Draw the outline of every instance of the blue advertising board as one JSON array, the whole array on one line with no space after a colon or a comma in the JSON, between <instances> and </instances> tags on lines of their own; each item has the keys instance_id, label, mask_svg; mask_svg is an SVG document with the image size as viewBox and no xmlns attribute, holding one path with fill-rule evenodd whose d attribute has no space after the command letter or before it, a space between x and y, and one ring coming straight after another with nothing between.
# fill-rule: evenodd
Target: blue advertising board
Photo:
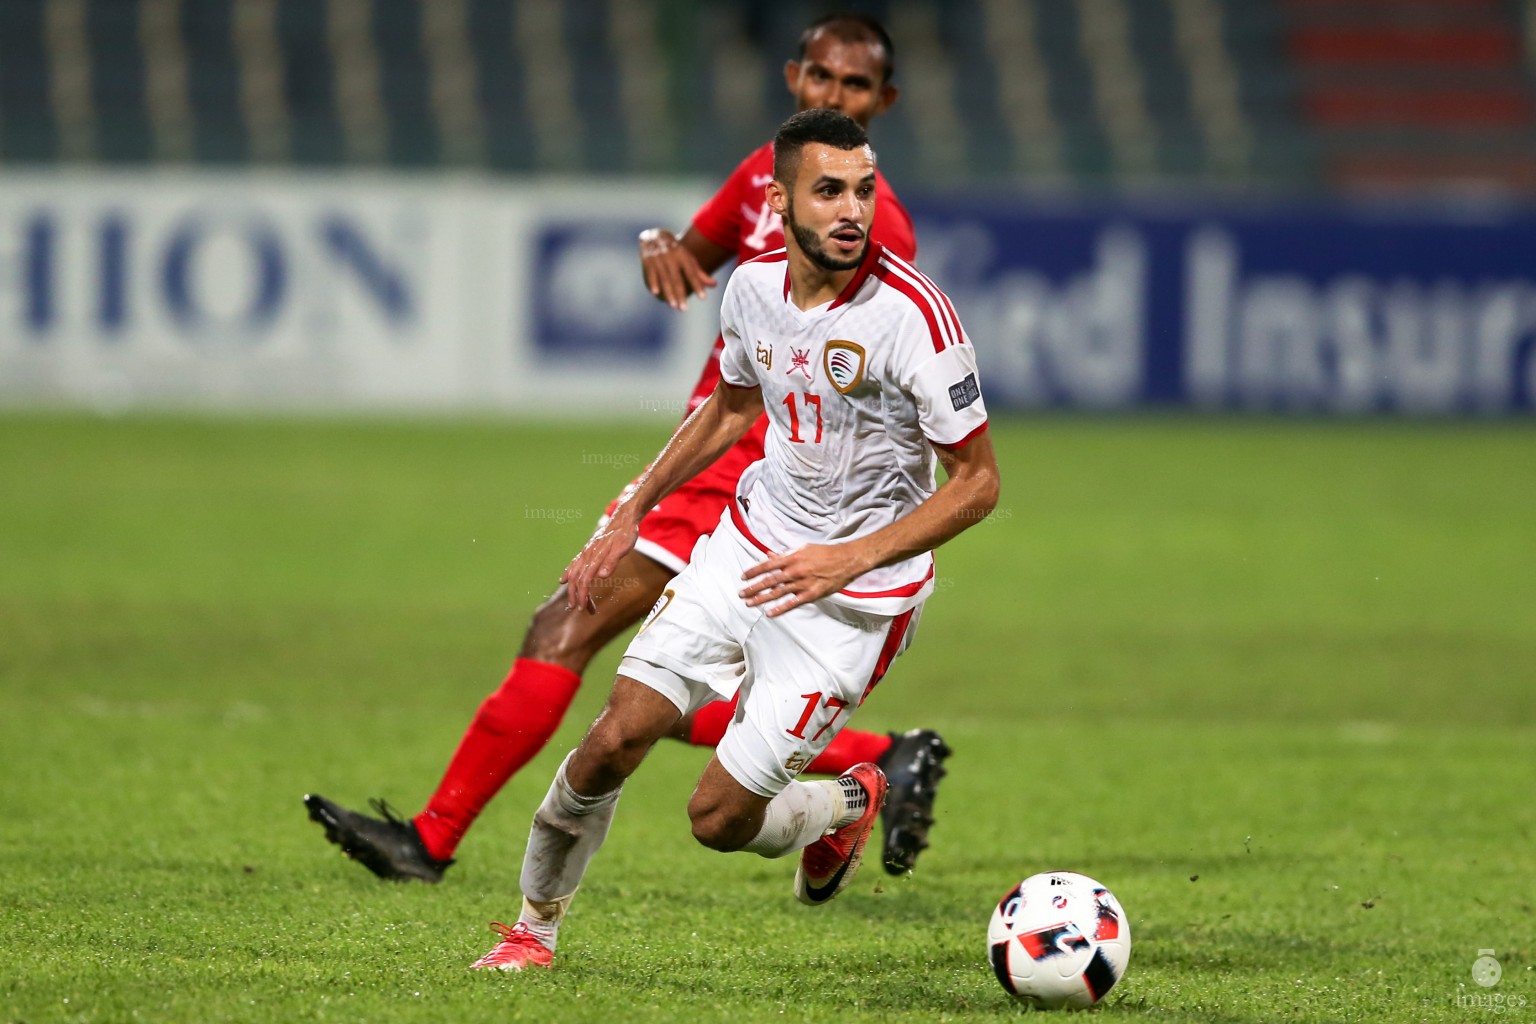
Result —
<instances>
[{"instance_id":1,"label":"blue advertising board","mask_svg":"<svg viewBox=\"0 0 1536 1024\"><path fill-rule=\"evenodd\" d=\"M1149 404L1269 411L1435 414L1529 412L1536 404L1536 211L1485 208L1435 209L1364 205L1260 205L1098 204L920 198L907 204L917 222L920 266L949 293L978 349L988 401L992 407L1120 409Z\"/></svg>"},{"instance_id":2,"label":"blue advertising board","mask_svg":"<svg viewBox=\"0 0 1536 1024\"><path fill-rule=\"evenodd\" d=\"M537 225L532 268L532 339L535 350L546 360L574 363L652 363L663 353L672 336L674 314L648 293L641 282L636 238L650 223L588 217L583 220L550 220Z\"/></svg>"}]
</instances>

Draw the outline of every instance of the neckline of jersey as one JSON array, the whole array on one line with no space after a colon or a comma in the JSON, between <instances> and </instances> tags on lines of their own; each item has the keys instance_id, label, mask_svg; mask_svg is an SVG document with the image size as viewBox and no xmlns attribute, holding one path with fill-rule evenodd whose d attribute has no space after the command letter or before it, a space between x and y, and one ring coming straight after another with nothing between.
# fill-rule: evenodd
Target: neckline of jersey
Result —
<instances>
[{"instance_id":1,"label":"neckline of jersey","mask_svg":"<svg viewBox=\"0 0 1536 1024\"><path fill-rule=\"evenodd\" d=\"M884 250L882 244L870 238L867 245L865 257L840 293L831 300L803 311L790 298L791 283L789 262L786 258L783 288L783 302L796 316L807 319L818 317L852 301L872 273Z\"/></svg>"}]
</instances>

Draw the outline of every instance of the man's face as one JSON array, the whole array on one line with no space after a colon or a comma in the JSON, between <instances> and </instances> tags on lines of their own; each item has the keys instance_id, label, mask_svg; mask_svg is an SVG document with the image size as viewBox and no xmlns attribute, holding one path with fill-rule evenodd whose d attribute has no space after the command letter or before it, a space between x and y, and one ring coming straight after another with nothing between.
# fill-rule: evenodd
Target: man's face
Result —
<instances>
[{"instance_id":1,"label":"man's face","mask_svg":"<svg viewBox=\"0 0 1536 1024\"><path fill-rule=\"evenodd\" d=\"M883 76L883 54L878 44L867 42L845 42L823 29L810 41L803 60L787 62L785 69L786 82L797 103L797 111L822 108L841 111L867 129L872 118L889 108L898 95L896 87L885 82Z\"/></svg>"},{"instance_id":2,"label":"man's face","mask_svg":"<svg viewBox=\"0 0 1536 1024\"><path fill-rule=\"evenodd\" d=\"M782 200L784 226L810 260L826 271L841 271L856 268L865 256L875 205L875 166L872 151L866 146L847 151L815 142L802 148L792 190L783 193L776 182L771 191Z\"/></svg>"}]
</instances>

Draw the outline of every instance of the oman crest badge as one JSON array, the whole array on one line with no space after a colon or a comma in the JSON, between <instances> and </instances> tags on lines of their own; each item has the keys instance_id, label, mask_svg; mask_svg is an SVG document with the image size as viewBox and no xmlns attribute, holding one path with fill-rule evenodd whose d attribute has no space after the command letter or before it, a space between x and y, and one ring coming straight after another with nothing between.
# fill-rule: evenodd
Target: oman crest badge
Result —
<instances>
[{"instance_id":1,"label":"oman crest badge","mask_svg":"<svg viewBox=\"0 0 1536 1024\"><path fill-rule=\"evenodd\" d=\"M845 340L829 340L825 345L823 355L824 368L828 378L839 393L847 394L863 380L866 360L865 350L858 344Z\"/></svg>"}]
</instances>

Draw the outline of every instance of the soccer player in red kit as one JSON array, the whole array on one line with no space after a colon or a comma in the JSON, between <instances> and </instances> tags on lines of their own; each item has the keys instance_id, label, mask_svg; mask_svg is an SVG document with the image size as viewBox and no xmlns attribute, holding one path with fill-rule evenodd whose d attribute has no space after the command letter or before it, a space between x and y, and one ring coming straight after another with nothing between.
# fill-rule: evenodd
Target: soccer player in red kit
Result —
<instances>
[{"instance_id":1,"label":"soccer player in red kit","mask_svg":"<svg viewBox=\"0 0 1536 1024\"><path fill-rule=\"evenodd\" d=\"M482 703L426 808L407 822L374 800L379 819L352 811L314 793L304 798L310 816L343 851L382 878L439 882L468 828L502 786L549 742L574 698L587 664L607 643L641 619L687 562L697 540L715 529L744 469L763 457L766 415L714 464L656 506L642 521L638 544L595 589L589 608L571 608L564 585L536 611L509 677ZM741 262L785 246L781 219L768 205L765 188L773 178L773 146L770 141L747 157L699 212L681 238L659 227L641 233L639 244L645 283L657 298L678 309L716 283L711 274L733 258ZM786 83L799 109L838 109L865 127L896 100L892 43L880 23L865 15L844 13L817 20L801 36L799 57L785 64ZM936 788L949 750L937 732L919 728L903 734L878 734L845 729L805 770L835 776L862 762L878 763L891 781L882 820L886 834L882 862L892 875L908 871L926 844ZM876 213L869 237L905 260L915 258L916 243L910 218L882 177L876 177ZM717 701L680 720L670 736L696 745L714 746L726 732L735 704ZM723 342L719 337L689 402L689 413L717 387Z\"/></svg>"}]
</instances>

